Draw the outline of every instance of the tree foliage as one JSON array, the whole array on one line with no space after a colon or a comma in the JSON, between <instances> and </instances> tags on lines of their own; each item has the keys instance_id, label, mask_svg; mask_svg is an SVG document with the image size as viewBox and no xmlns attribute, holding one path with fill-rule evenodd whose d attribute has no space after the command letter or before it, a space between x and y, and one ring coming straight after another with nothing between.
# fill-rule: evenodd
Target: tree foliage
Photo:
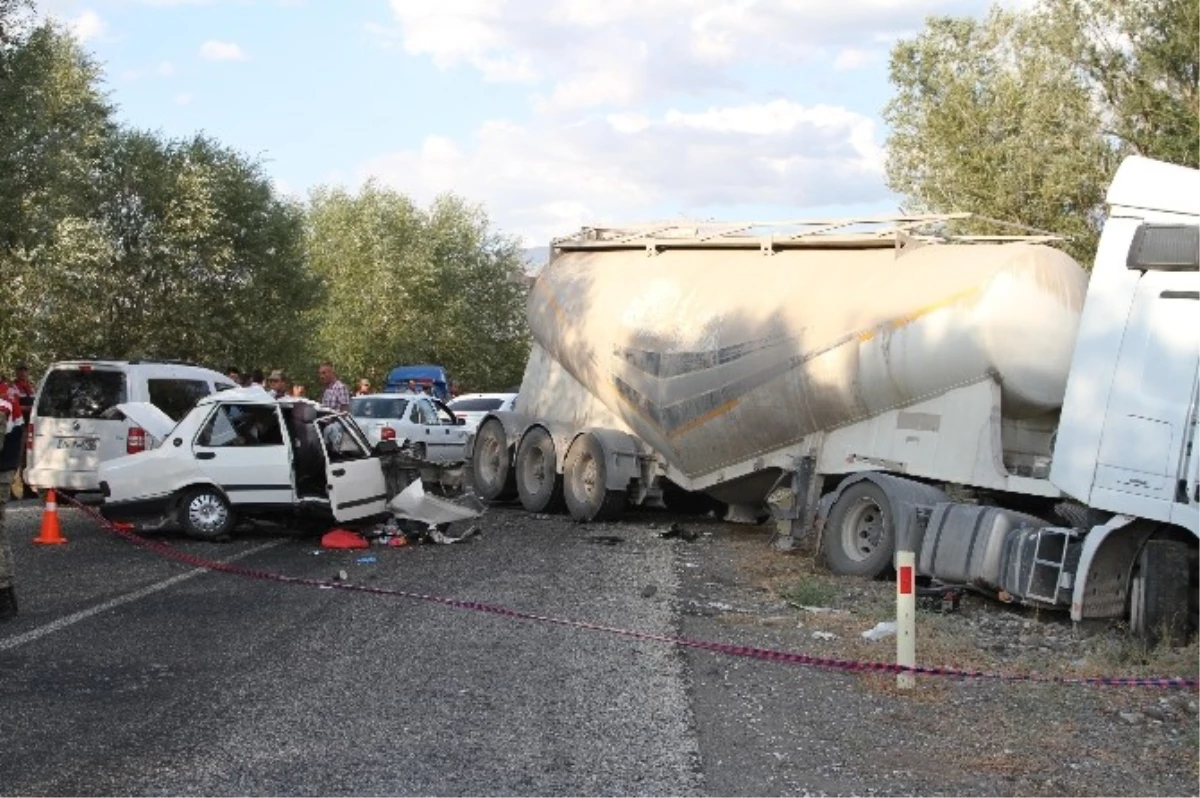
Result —
<instances>
[{"instance_id":1,"label":"tree foliage","mask_svg":"<svg viewBox=\"0 0 1200 798\"><path fill-rule=\"evenodd\" d=\"M346 374L369 376L378 386L389 367L399 364L438 363L446 366L461 389L498 390L519 382L529 348L524 313L524 287L515 277L522 272L517 242L494 233L483 210L453 196L440 197L424 210L402 195L369 181L357 194L338 188L319 188L312 193L309 206L308 248L313 269L322 277L329 293L327 302L318 314L318 348Z\"/></svg>"},{"instance_id":2,"label":"tree foliage","mask_svg":"<svg viewBox=\"0 0 1200 798\"><path fill-rule=\"evenodd\" d=\"M354 195L342 189L318 189L307 204L279 197L258 162L203 135L177 140L121 126L102 89L102 73L72 36L52 24L33 25L28 0L0 0L0 286L0 374L20 359L38 368L58 359L78 357L155 357L189 360L215 367L286 368L297 381L311 382L319 359L333 359L347 377L372 376L377 384L390 365L431 361L446 365L462 385L481 389L507 387L519 380L528 349L519 258L516 242L495 234L482 210L450 195L422 210L401 194L370 184Z\"/></svg>"},{"instance_id":3,"label":"tree foliage","mask_svg":"<svg viewBox=\"0 0 1200 798\"><path fill-rule=\"evenodd\" d=\"M893 131L888 143L888 175L890 187L909 198L918 210L935 212L964 210L1070 235L1083 243L1074 254L1084 254L1094 235L1086 212L1102 198L1111 150L1098 134L1100 120L1086 88L1066 69L1065 58L1041 44L1036 26L1030 17L995 9L985 20L932 18L918 39L900 43L892 54L891 75L899 90L884 114Z\"/></svg>"},{"instance_id":4,"label":"tree foliage","mask_svg":"<svg viewBox=\"0 0 1200 798\"><path fill-rule=\"evenodd\" d=\"M984 20L933 16L918 36L897 43L889 64L896 93L883 114L890 127L887 172L890 187L907 198L910 210L930 212L967 211L1069 236L1068 251L1088 265L1094 252L1106 187L1122 157L1133 152L1195 166L1197 155L1197 31L1195 3L1184 0L1050 0L1030 10L1015 12L994 8Z\"/></svg>"}]
</instances>

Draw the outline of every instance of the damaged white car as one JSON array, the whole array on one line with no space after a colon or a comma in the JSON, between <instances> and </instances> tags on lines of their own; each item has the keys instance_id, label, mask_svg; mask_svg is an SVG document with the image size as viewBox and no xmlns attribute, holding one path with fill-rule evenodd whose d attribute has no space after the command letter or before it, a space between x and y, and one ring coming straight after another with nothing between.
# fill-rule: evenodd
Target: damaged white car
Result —
<instances>
[{"instance_id":1,"label":"damaged white car","mask_svg":"<svg viewBox=\"0 0 1200 798\"><path fill-rule=\"evenodd\" d=\"M224 391L204 398L177 424L150 403L124 403L119 409L148 431L157 441L153 449L103 462L98 470L105 517L130 521L136 518L176 519L187 535L208 540L228 537L241 517L348 522L387 516L388 491L382 457L396 450L396 442L384 441L372 448L351 417L300 398L277 399L257 388Z\"/></svg>"}]
</instances>

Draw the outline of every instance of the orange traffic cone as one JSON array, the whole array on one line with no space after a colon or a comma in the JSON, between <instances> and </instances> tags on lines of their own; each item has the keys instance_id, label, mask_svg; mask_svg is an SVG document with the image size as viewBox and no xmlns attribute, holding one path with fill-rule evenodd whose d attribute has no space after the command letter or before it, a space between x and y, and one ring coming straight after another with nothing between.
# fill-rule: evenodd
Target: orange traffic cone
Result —
<instances>
[{"instance_id":1,"label":"orange traffic cone","mask_svg":"<svg viewBox=\"0 0 1200 798\"><path fill-rule=\"evenodd\" d=\"M64 544L68 541L62 536L57 513L56 495L53 489L48 489L45 496L45 502L40 531L38 536L32 541L39 544Z\"/></svg>"}]
</instances>

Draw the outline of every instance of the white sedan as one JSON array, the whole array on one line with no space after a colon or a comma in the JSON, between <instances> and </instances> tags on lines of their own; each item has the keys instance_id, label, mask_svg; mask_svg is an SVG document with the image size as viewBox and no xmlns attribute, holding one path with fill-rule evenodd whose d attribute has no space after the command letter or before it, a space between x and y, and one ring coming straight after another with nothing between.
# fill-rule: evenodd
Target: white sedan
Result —
<instances>
[{"instance_id":1,"label":"white sedan","mask_svg":"<svg viewBox=\"0 0 1200 798\"><path fill-rule=\"evenodd\" d=\"M382 440L394 440L404 448L405 443L416 458L436 463L460 462L465 456L465 446L470 430L442 401L428 395L385 393L351 397L350 413L373 446Z\"/></svg>"},{"instance_id":2,"label":"white sedan","mask_svg":"<svg viewBox=\"0 0 1200 798\"><path fill-rule=\"evenodd\" d=\"M517 393L474 393L460 395L449 402L448 407L460 418L464 418L468 429L474 431L487 413L497 411L509 411L513 410L517 397Z\"/></svg>"}]
</instances>

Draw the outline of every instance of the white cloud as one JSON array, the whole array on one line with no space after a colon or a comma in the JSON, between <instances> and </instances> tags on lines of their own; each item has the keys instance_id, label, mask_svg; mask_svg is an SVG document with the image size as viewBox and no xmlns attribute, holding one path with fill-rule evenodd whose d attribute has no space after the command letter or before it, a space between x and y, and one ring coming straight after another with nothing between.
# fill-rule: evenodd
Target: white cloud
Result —
<instances>
[{"instance_id":1,"label":"white cloud","mask_svg":"<svg viewBox=\"0 0 1200 798\"><path fill-rule=\"evenodd\" d=\"M374 176L424 203L440 192L452 191L486 204L500 228L540 243L585 224L655 217L663 207L694 216L719 208L776 206L783 212L841 204L883 202L889 199L882 180L883 154L874 120L846 109L824 105L806 106L784 100L694 111L671 110L659 115L615 114L566 126L540 122L523 125L505 121L486 122L466 145L438 136L427 137L420 148L382 155L361 164L359 178Z\"/></svg>"},{"instance_id":2,"label":"white cloud","mask_svg":"<svg viewBox=\"0 0 1200 798\"><path fill-rule=\"evenodd\" d=\"M367 27L387 45L400 45L407 54L428 57L440 68L470 67L489 81L538 84L541 111L604 107L630 108L648 100L666 98L677 92L700 93L716 88L738 88L736 68L756 63L788 66L832 63L839 69L855 68L882 56L899 35L921 28L924 18L931 13L973 14L987 8L987 0L846 0L833 4L802 0L564 0L549 4L510 0L460 0L435 4L390 0L394 28L372 24Z\"/></svg>"},{"instance_id":3,"label":"white cloud","mask_svg":"<svg viewBox=\"0 0 1200 798\"><path fill-rule=\"evenodd\" d=\"M164 78L173 76L176 72L176 69L173 63L169 61L161 61L155 69L157 75Z\"/></svg>"},{"instance_id":4,"label":"white cloud","mask_svg":"<svg viewBox=\"0 0 1200 798\"><path fill-rule=\"evenodd\" d=\"M220 61L245 61L249 58L237 43L214 40L207 40L201 46L199 52L200 57L207 60Z\"/></svg>"},{"instance_id":5,"label":"white cloud","mask_svg":"<svg viewBox=\"0 0 1200 798\"><path fill-rule=\"evenodd\" d=\"M76 38L83 42L97 38L103 35L107 29L107 25L96 12L90 9L85 9L77 16L68 21L68 28Z\"/></svg>"},{"instance_id":6,"label":"white cloud","mask_svg":"<svg viewBox=\"0 0 1200 798\"><path fill-rule=\"evenodd\" d=\"M176 105L183 106L189 105L192 100L192 95L189 93L184 92L174 95L173 101Z\"/></svg>"}]
</instances>

